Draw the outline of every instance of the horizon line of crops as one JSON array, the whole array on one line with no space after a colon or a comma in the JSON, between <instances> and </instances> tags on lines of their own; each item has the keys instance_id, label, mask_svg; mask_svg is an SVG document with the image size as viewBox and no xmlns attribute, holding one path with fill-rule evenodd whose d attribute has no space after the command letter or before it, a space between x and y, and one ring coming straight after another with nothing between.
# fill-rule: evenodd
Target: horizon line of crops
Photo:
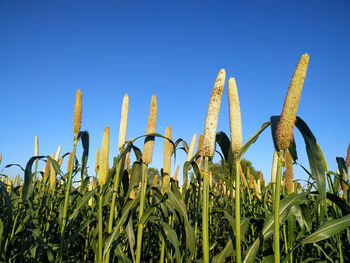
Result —
<instances>
[{"instance_id":1,"label":"horizon line of crops","mask_svg":"<svg viewBox=\"0 0 350 263\"><path fill-rule=\"evenodd\" d=\"M203 133L198 138L197 152L194 152L197 135L193 136L190 146L182 139L173 140L171 125L166 128L164 136L156 132L157 112L157 97L152 95L146 133L134 139L126 141L129 104L128 94L123 97L118 145L119 153L109 166L109 126L105 127L101 148L97 149L94 175L88 175L86 166L89 154L89 133L81 130L82 112L82 92L77 90L73 118L73 151L60 157L60 146L55 155L39 155L38 137L35 138L35 151L24 169L24 183L17 176L14 183L5 174L0 184L0 194L2 205L0 211L0 259L9 262L39 261L130 262L252 262L256 261L293 262L307 260L326 260L334 262L345 262L350 260L350 212L349 187L350 143L346 159L337 156L338 172L329 171L320 147L308 126L296 113L308 65L309 56L305 53L300 60L294 74L286 97L281 116L273 116L243 145L239 98L235 78L229 78L228 85L230 138L223 132L217 132L217 124L226 75L224 68L219 71L210 99ZM268 127L270 127L275 150L272 163L271 183L267 187L261 173L255 179L247 167L242 167L242 159L249 148ZM158 175L150 176L149 169L152 159L155 136L164 140L163 167ZM309 162L310 171L299 163L293 134L294 126L299 130L303 137ZM171 160L179 149L187 152L187 159L183 166L183 185L178 186L178 169L171 179ZM307 190L293 176L293 165L300 165L309 177ZM215 153L220 154L222 166L213 184L213 157ZM75 153L81 140L83 151L80 164ZM69 156L66 174L60 168L65 156ZM144 139L143 152L133 144L139 139ZM44 171L38 171L38 161L46 161ZM79 184L73 187L73 179L80 176ZM137 161L130 163L130 153L135 155Z\"/></svg>"}]
</instances>

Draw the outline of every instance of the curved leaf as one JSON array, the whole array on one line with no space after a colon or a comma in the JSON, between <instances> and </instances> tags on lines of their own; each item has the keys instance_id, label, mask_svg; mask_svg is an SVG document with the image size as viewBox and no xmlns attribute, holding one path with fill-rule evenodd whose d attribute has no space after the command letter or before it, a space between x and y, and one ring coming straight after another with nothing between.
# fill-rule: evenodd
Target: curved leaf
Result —
<instances>
[{"instance_id":1,"label":"curved leaf","mask_svg":"<svg viewBox=\"0 0 350 263\"><path fill-rule=\"evenodd\" d=\"M237 155L238 160L241 160L246 152L252 144L256 141L259 136L270 124L269 122L265 122L259 130L243 145L241 149Z\"/></svg>"},{"instance_id":2,"label":"curved leaf","mask_svg":"<svg viewBox=\"0 0 350 263\"><path fill-rule=\"evenodd\" d=\"M324 164L324 159L321 150L316 141L316 139L312 132L305 122L299 117L297 117L295 125L301 133L304 139L306 146L306 151L308 156L309 164L312 176L315 181L323 204L321 207L321 216L320 218L322 223L326 208L326 180L325 173L326 168Z\"/></svg>"},{"instance_id":3,"label":"curved leaf","mask_svg":"<svg viewBox=\"0 0 350 263\"><path fill-rule=\"evenodd\" d=\"M181 262L180 258L181 258L180 254L178 238L176 233L174 229L170 227L171 226L163 221L162 221L160 222L163 228L165 235L164 239L165 238L168 239L175 249L175 252L176 262Z\"/></svg>"},{"instance_id":4,"label":"curved leaf","mask_svg":"<svg viewBox=\"0 0 350 263\"><path fill-rule=\"evenodd\" d=\"M213 257L212 262L222 263L226 262L226 258L230 256L234 256L235 254L233 247L232 240L230 237L229 240L223 250L217 255Z\"/></svg>"},{"instance_id":5,"label":"curved leaf","mask_svg":"<svg viewBox=\"0 0 350 263\"><path fill-rule=\"evenodd\" d=\"M268 215L263 226L261 237L256 239L254 242L247 251L243 262L246 263L250 262L248 263L254 262L256 254L258 250L260 245L260 241L269 237L273 234L274 220L274 214L272 213ZM279 214L280 222L283 222L286 218L288 214L289 209L293 206L295 205L299 205L305 201L307 196L307 193L303 193L299 194L293 194L289 195L283 199L281 200L280 205Z\"/></svg>"},{"instance_id":6,"label":"curved leaf","mask_svg":"<svg viewBox=\"0 0 350 263\"><path fill-rule=\"evenodd\" d=\"M334 219L323 224L320 228L310 235L302 240L301 239L301 243L305 244L318 242L331 237L336 234L350 227L350 214L338 219Z\"/></svg>"}]
</instances>

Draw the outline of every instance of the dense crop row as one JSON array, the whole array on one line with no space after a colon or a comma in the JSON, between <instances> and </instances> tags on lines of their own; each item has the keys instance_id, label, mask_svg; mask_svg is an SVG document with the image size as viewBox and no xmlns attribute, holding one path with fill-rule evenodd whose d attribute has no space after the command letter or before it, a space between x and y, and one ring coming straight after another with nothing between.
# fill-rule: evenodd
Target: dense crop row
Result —
<instances>
[{"instance_id":1,"label":"dense crop row","mask_svg":"<svg viewBox=\"0 0 350 263\"><path fill-rule=\"evenodd\" d=\"M337 172L328 171L326 162L313 134L305 122L296 115L299 100L308 65L309 58L306 53L300 60L291 82L281 116L272 116L247 142L243 143L239 99L235 80L231 77L228 82L228 93L230 109L230 138L223 132L217 133L216 128L225 81L225 70L220 70L211 96L203 135L199 137L196 151L197 134L189 145L182 139L173 140L171 125L163 135L156 133L157 111L156 97L152 96L146 134L132 140L126 141L129 101L127 94L123 99L118 147L119 153L109 165L109 126L105 127L101 149L97 151L95 172L89 175L86 168L89 155L89 133L80 130L82 117L82 93L78 89L76 96L73 131L74 135L72 152L60 156L60 148L54 156L39 155L37 136L35 143L35 154L26 165L23 176L11 179L2 173L0 185L0 260L6 262L235 262L322 262L350 262L350 201L349 184L350 146L347 159L337 157L338 168ZM267 186L262 175L254 177L241 161L249 148L269 126L271 130L275 152L273 159L271 183ZM304 169L309 177L308 184L305 188L293 178L293 165L297 165L297 151L293 136L294 126L299 130L305 141L310 170ZM160 175L151 173L153 146L156 137L164 142L163 168ZM178 168L175 176L171 178L171 163L178 150L186 151L188 157L182 168L183 184L178 186ZM222 157L222 167L214 180L212 176L214 152ZM144 140L143 152L133 144L139 140ZM44 170L38 172L38 162L46 162ZM76 156L76 147L83 147L82 156ZM66 172L60 168L63 161L68 163ZM130 154L136 155L136 162L130 163Z\"/></svg>"}]
</instances>

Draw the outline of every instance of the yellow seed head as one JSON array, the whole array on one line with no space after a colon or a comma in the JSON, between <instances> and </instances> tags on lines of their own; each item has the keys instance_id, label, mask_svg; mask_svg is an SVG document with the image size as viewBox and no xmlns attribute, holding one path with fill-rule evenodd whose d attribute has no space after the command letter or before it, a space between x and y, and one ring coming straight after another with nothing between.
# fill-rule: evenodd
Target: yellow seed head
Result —
<instances>
[{"instance_id":1,"label":"yellow seed head","mask_svg":"<svg viewBox=\"0 0 350 263\"><path fill-rule=\"evenodd\" d=\"M179 167L180 167L178 164L174 175L174 179L177 183L178 181L178 177Z\"/></svg>"},{"instance_id":2,"label":"yellow seed head","mask_svg":"<svg viewBox=\"0 0 350 263\"><path fill-rule=\"evenodd\" d=\"M126 154L124 165L124 169L128 169L129 167L130 160L129 155L130 157L130 152L129 150Z\"/></svg>"},{"instance_id":3,"label":"yellow seed head","mask_svg":"<svg viewBox=\"0 0 350 263\"><path fill-rule=\"evenodd\" d=\"M258 180L254 180L254 183L255 193L259 200L261 201L262 198L261 193L261 183L259 179Z\"/></svg>"},{"instance_id":4,"label":"yellow seed head","mask_svg":"<svg viewBox=\"0 0 350 263\"><path fill-rule=\"evenodd\" d=\"M293 137L293 129L295 124L297 111L298 106L306 74L309 61L309 54L304 54L301 58L298 64L290 84L287 95L285 99L283 108L279 123L278 122L276 133L277 145L280 150L284 150L288 148Z\"/></svg>"},{"instance_id":5,"label":"yellow seed head","mask_svg":"<svg viewBox=\"0 0 350 263\"><path fill-rule=\"evenodd\" d=\"M278 160L278 156L276 151L274 151L273 161L272 165L271 176L271 183L276 183L276 176L277 170Z\"/></svg>"},{"instance_id":6,"label":"yellow seed head","mask_svg":"<svg viewBox=\"0 0 350 263\"><path fill-rule=\"evenodd\" d=\"M248 184L244 174L242 170L241 169L240 176L243 182L244 187L248 188Z\"/></svg>"},{"instance_id":7,"label":"yellow seed head","mask_svg":"<svg viewBox=\"0 0 350 263\"><path fill-rule=\"evenodd\" d=\"M0 152L0 163L1 165L2 158L2 154Z\"/></svg>"},{"instance_id":8,"label":"yellow seed head","mask_svg":"<svg viewBox=\"0 0 350 263\"><path fill-rule=\"evenodd\" d=\"M98 170L99 164L99 148L98 146L97 150L95 162L95 173L96 175Z\"/></svg>"},{"instance_id":9,"label":"yellow seed head","mask_svg":"<svg viewBox=\"0 0 350 263\"><path fill-rule=\"evenodd\" d=\"M74 168L74 158L72 154L72 152L70 152L68 161L67 172L68 172Z\"/></svg>"},{"instance_id":10,"label":"yellow seed head","mask_svg":"<svg viewBox=\"0 0 350 263\"><path fill-rule=\"evenodd\" d=\"M187 160L185 161L190 161L192 159L194 152L195 145L197 137L197 134L194 134L191 141L187 156Z\"/></svg>"},{"instance_id":11,"label":"yellow seed head","mask_svg":"<svg viewBox=\"0 0 350 263\"><path fill-rule=\"evenodd\" d=\"M237 88L236 83L234 78L230 78L228 84L229 109L230 121L231 140L231 144L232 152L235 154L239 152L242 147L242 134L241 117L240 106Z\"/></svg>"},{"instance_id":12,"label":"yellow seed head","mask_svg":"<svg viewBox=\"0 0 350 263\"><path fill-rule=\"evenodd\" d=\"M233 187L232 192L232 196L235 200L235 188L236 184L235 186L235 181L233 181Z\"/></svg>"},{"instance_id":13,"label":"yellow seed head","mask_svg":"<svg viewBox=\"0 0 350 263\"><path fill-rule=\"evenodd\" d=\"M157 96L153 95L151 101L146 132L146 135L153 133L155 133L156 129L157 115L157 102L156 97ZM142 159L145 164L150 164L152 161L153 150L154 144L154 137L146 137L145 139Z\"/></svg>"},{"instance_id":14,"label":"yellow seed head","mask_svg":"<svg viewBox=\"0 0 350 263\"><path fill-rule=\"evenodd\" d=\"M50 175L50 171L51 163L49 159L47 159L44 169L44 173L43 178L45 184Z\"/></svg>"},{"instance_id":15,"label":"yellow seed head","mask_svg":"<svg viewBox=\"0 0 350 263\"><path fill-rule=\"evenodd\" d=\"M96 181L94 177L89 183L88 188L89 191L92 191L95 187L96 189ZM89 199L88 205L91 207L93 207L93 206L95 202L95 200L93 196Z\"/></svg>"},{"instance_id":16,"label":"yellow seed head","mask_svg":"<svg viewBox=\"0 0 350 263\"><path fill-rule=\"evenodd\" d=\"M294 177L293 172L293 160L289 152L287 151L285 151L284 156L284 158L286 162L285 179L285 186L288 194L290 194L294 192L294 188L293 177Z\"/></svg>"},{"instance_id":17,"label":"yellow seed head","mask_svg":"<svg viewBox=\"0 0 350 263\"><path fill-rule=\"evenodd\" d=\"M61 151L61 146L58 146L58 148L56 152L55 159L58 163L59 160L59 156Z\"/></svg>"},{"instance_id":18,"label":"yellow seed head","mask_svg":"<svg viewBox=\"0 0 350 263\"><path fill-rule=\"evenodd\" d=\"M165 132L165 136L167 139L164 139L164 146L163 165L163 191L166 192L170 190L170 184L171 164L171 156L173 149L171 142L169 142L169 140L168 139L173 140L172 139L172 127L170 126L166 128Z\"/></svg>"},{"instance_id":19,"label":"yellow seed head","mask_svg":"<svg viewBox=\"0 0 350 263\"><path fill-rule=\"evenodd\" d=\"M80 89L78 89L76 93L75 103L73 119L73 131L76 137L79 133L81 128L82 114L82 94Z\"/></svg>"},{"instance_id":20,"label":"yellow seed head","mask_svg":"<svg viewBox=\"0 0 350 263\"><path fill-rule=\"evenodd\" d=\"M214 156L216 133L220 107L221 103L222 94L224 86L226 73L224 69L221 69L219 72L216 80L214 86L210 99L207 113L204 131L203 145L202 148L203 156L210 157Z\"/></svg>"},{"instance_id":21,"label":"yellow seed head","mask_svg":"<svg viewBox=\"0 0 350 263\"><path fill-rule=\"evenodd\" d=\"M109 126L106 126L104 130L103 138L102 142L101 151L100 163L99 168L99 185L102 187L106 182L108 174L109 167L108 163L109 155L109 144L110 130Z\"/></svg>"},{"instance_id":22,"label":"yellow seed head","mask_svg":"<svg viewBox=\"0 0 350 263\"><path fill-rule=\"evenodd\" d=\"M209 175L209 183L210 189L213 185L213 181L212 172L210 172Z\"/></svg>"},{"instance_id":23,"label":"yellow seed head","mask_svg":"<svg viewBox=\"0 0 350 263\"><path fill-rule=\"evenodd\" d=\"M50 190L54 190L56 185L56 173L50 161L51 166L50 164L50 171L49 184L50 186L49 185ZM54 157L55 157L53 153L52 152L51 158L54 159Z\"/></svg>"},{"instance_id":24,"label":"yellow seed head","mask_svg":"<svg viewBox=\"0 0 350 263\"><path fill-rule=\"evenodd\" d=\"M7 183L6 181L7 187L8 188L6 188L9 194L11 193L12 186L11 188L12 184L12 179L9 177L7 177Z\"/></svg>"},{"instance_id":25,"label":"yellow seed head","mask_svg":"<svg viewBox=\"0 0 350 263\"><path fill-rule=\"evenodd\" d=\"M35 143L34 156L38 156L39 154L39 148L38 135L36 135L35 138Z\"/></svg>"},{"instance_id":26,"label":"yellow seed head","mask_svg":"<svg viewBox=\"0 0 350 263\"><path fill-rule=\"evenodd\" d=\"M202 148L203 142L203 138L204 138L203 134L200 134L199 136L197 148L197 152L195 152L200 154L197 156L195 162L196 160L196 162L198 166L201 160Z\"/></svg>"},{"instance_id":27,"label":"yellow seed head","mask_svg":"<svg viewBox=\"0 0 350 263\"><path fill-rule=\"evenodd\" d=\"M346 164L349 168L350 167L350 142L347 150Z\"/></svg>"},{"instance_id":28,"label":"yellow seed head","mask_svg":"<svg viewBox=\"0 0 350 263\"><path fill-rule=\"evenodd\" d=\"M346 180L345 171L343 171L343 175L342 188L344 193L347 193L348 189L348 184L347 186Z\"/></svg>"},{"instance_id":29,"label":"yellow seed head","mask_svg":"<svg viewBox=\"0 0 350 263\"><path fill-rule=\"evenodd\" d=\"M127 131L128 116L129 104L129 99L128 94L125 94L123 99L122 106L121 115L119 132L118 149L120 150L123 146L125 144Z\"/></svg>"},{"instance_id":30,"label":"yellow seed head","mask_svg":"<svg viewBox=\"0 0 350 263\"><path fill-rule=\"evenodd\" d=\"M262 179L263 175L262 177L262 173L263 172L259 171L259 179L261 183L262 181L263 177Z\"/></svg>"},{"instance_id":31,"label":"yellow seed head","mask_svg":"<svg viewBox=\"0 0 350 263\"><path fill-rule=\"evenodd\" d=\"M156 174L153 179L153 181L152 186L155 187L157 186L158 180L158 175Z\"/></svg>"},{"instance_id":32,"label":"yellow seed head","mask_svg":"<svg viewBox=\"0 0 350 263\"><path fill-rule=\"evenodd\" d=\"M63 157L61 157L58 162L59 166L60 168L61 166L63 161Z\"/></svg>"},{"instance_id":33,"label":"yellow seed head","mask_svg":"<svg viewBox=\"0 0 350 263\"><path fill-rule=\"evenodd\" d=\"M253 189L254 187L254 178L252 174L250 172L250 167L247 167L247 176L249 180L249 189Z\"/></svg>"}]
</instances>

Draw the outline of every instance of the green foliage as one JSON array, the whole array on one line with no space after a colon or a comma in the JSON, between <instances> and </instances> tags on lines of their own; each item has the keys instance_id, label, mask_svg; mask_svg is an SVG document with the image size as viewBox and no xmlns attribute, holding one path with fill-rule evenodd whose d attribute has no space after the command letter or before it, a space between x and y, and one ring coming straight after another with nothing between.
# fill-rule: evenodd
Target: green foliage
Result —
<instances>
[{"instance_id":1,"label":"green foliage","mask_svg":"<svg viewBox=\"0 0 350 263\"><path fill-rule=\"evenodd\" d=\"M182 190L172 181L169 193L163 193L161 187L161 178L157 187L153 187L151 183L155 175L160 175L159 169L147 167L148 182L145 189L143 214L139 219L141 195L139 185L144 167L139 158L126 170L117 168L118 163L124 163L127 151L134 151L136 156L141 156L140 150L129 141L123 150L114 160L113 165L110 169L106 183L102 188L96 183L90 188L89 186L97 175L88 173L86 162L89 152L88 133L82 133L83 155L77 158L72 173L73 182L81 181L80 186L73 184L67 203L67 220L62 243L60 245L64 203L69 176L60 169L59 163L47 156L41 156L30 158L23 172L24 184L16 185L0 182L0 262L56 262L61 245L63 252L62 262L97 262L98 249L98 210L102 211L102 242L103 260L109 255L109 262L135 262L136 256L138 231L142 227L141 262L160 262L162 255L169 262L200 262L203 258L202 244L203 186L202 175L199 168L194 160L186 163L185 175L190 172L189 188L182 186ZM325 168L321 150L317 145L313 135L305 123L298 119L298 128L302 130L311 164L311 171L304 171L311 175L309 188L302 190L298 187L293 194L287 195L282 187L279 213L281 256L282 262L319 261L350 262L350 240L349 219L350 209L349 194L337 189L339 183L349 183L341 178L338 173L326 171L331 188L325 192L322 172ZM236 254L235 241L235 203L230 192L236 169L229 153L229 141L225 133L218 133L217 138L222 159L220 163L209 162L209 169L212 173L214 184L209 189L209 225L209 255L211 262L234 262ZM273 194L273 187L261 185L261 196L259 197L254 189L247 188L241 181L241 191L240 227L242 259L246 262L269 262L273 259L272 236L274 231ZM50 191L48 182L44 181L38 172L34 177L33 167L36 159L40 161L50 159L58 176L56 187ZM243 172L246 176L248 166L256 180L260 176L250 160L242 159L240 163ZM107 232L112 198L116 194L114 214L112 220L112 231ZM187 143L179 138L173 146L187 152ZM348 168L339 157L336 161L347 174ZM268 125L266 123L249 142L251 144ZM296 162L297 151L294 144L293 153ZM324 215L321 208L326 204ZM317 191L313 191L312 185L316 186ZM99 195L103 198L99 205ZM115 188L115 181L120 185ZM327 201L323 202L324 194ZM121 176L116 181L115 176Z\"/></svg>"}]
</instances>

